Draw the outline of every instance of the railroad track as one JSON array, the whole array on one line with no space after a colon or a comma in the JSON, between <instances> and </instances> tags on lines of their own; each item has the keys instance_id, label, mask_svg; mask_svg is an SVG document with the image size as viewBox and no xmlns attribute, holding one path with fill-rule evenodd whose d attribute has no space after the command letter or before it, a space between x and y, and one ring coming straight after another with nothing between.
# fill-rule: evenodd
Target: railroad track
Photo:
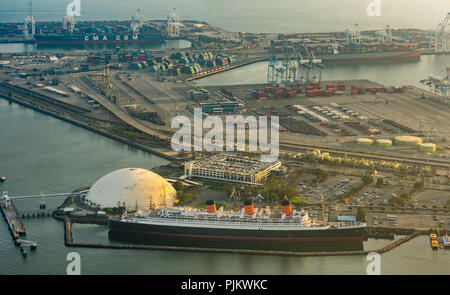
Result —
<instances>
[{"instance_id":1,"label":"railroad track","mask_svg":"<svg viewBox=\"0 0 450 295\"><path fill-rule=\"evenodd\" d=\"M11 92L11 95L19 95L27 97L33 96L31 97L36 98L45 103L49 103L60 108L79 114L85 114L89 112L89 110L61 101L40 93L18 86L10 84L6 82L0 82L0 91L7 93Z\"/></svg>"},{"instance_id":2,"label":"railroad track","mask_svg":"<svg viewBox=\"0 0 450 295\"><path fill-rule=\"evenodd\" d=\"M436 167L450 169L450 161L447 160L437 159L420 158L401 155L396 155L360 150L353 150L341 148L337 148L317 145L299 144L298 143L294 144L280 142L280 148L285 148L289 150L304 150L319 149L319 150L335 154L344 154L348 156L362 157L370 159L382 160L394 162L399 162L417 165L426 166L432 166Z\"/></svg>"},{"instance_id":3,"label":"railroad track","mask_svg":"<svg viewBox=\"0 0 450 295\"><path fill-rule=\"evenodd\" d=\"M91 97L122 121L140 131L149 135L154 136L163 140L170 141L171 137L169 135L157 128L159 126L152 126L156 124L152 124L151 126L146 125L130 115L130 114L106 98L96 92L96 90L92 84L85 77L81 77L73 82L83 89Z\"/></svg>"}]
</instances>

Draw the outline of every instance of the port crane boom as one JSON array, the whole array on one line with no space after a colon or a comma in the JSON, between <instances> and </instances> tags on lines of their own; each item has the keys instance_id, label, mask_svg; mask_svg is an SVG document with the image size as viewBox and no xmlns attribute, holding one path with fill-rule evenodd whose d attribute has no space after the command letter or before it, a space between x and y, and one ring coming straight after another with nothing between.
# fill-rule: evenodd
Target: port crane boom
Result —
<instances>
[{"instance_id":1,"label":"port crane boom","mask_svg":"<svg viewBox=\"0 0 450 295\"><path fill-rule=\"evenodd\" d=\"M29 0L28 5L28 14L25 19L24 22L23 30L24 36L26 40L30 40L34 38L35 32L35 22L32 10L32 0Z\"/></svg>"},{"instance_id":2,"label":"port crane boom","mask_svg":"<svg viewBox=\"0 0 450 295\"><path fill-rule=\"evenodd\" d=\"M275 85L277 83L276 78L276 70L278 62L276 54L275 45L274 41L272 40L270 43L270 55L268 67L267 82L273 84L271 85Z\"/></svg>"},{"instance_id":3,"label":"port crane boom","mask_svg":"<svg viewBox=\"0 0 450 295\"><path fill-rule=\"evenodd\" d=\"M429 75L428 78L420 81L423 84L429 86L431 90L435 95L435 97L445 103L450 103L450 99L449 101L450 95L450 67L448 68L447 69L447 76L444 78L432 75Z\"/></svg>"},{"instance_id":4,"label":"port crane boom","mask_svg":"<svg viewBox=\"0 0 450 295\"><path fill-rule=\"evenodd\" d=\"M438 25L438 27L435 33L435 38L434 36L435 44L435 51L438 52L445 52L450 48L447 48L447 41L448 37L446 32L446 28L450 21L450 12L448 12L447 15L442 23Z\"/></svg>"}]
</instances>

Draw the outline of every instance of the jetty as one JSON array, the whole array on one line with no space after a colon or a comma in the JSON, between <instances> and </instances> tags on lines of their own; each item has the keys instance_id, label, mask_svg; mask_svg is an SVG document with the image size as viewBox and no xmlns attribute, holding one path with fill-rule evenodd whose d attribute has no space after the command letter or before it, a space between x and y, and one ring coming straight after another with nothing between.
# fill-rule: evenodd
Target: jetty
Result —
<instances>
[{"instance_id":1,"label":"jetty","mask_svg":"<svg viewBox=\"0 0 450 295\"><path fill-rule=\"evenodd\" d=\"M37 242L22 239L22 236L26 235L26 228L21 219L18 211L15 207L13 202L9 196L8 197L8 192L4 191L2 196L0 199L0 209L2 216L6 222L11 235L14 242L16 246L20 247L23 256L26 257L28 253L28 250L33 250L37 248Z\"/></svg>"}]
</instances>

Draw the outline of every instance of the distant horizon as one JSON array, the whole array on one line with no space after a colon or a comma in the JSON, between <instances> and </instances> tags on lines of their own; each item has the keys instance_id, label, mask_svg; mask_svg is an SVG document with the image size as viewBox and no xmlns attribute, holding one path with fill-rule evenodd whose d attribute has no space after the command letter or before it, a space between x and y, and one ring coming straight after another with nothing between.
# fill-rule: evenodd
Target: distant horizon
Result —
<instances>
[{"instance_id":1,"label":"distant horizon","mask_svg":"<svg viewBox=\"0 0 450 295\"><path fill-rule=\"evenodd\" d=\"M340 31L348 29L358 22L362 30L382 29L387 23L393 28L409 28L432 29L436 28L450 10L450 1L444 0L435 0L431 6L427 0L398 0L394 1L382 0L381 16L367 16L366 7L371 0L324 0L316 2L281 0L276 2L269 0L257 0L261 4L256 7L251 3L234 0L227 0L217 3L204 0L192 0L188 2L181 0L156 0L151 2L143 0L127 1L81 0L81 16L74 18L79 21L108 20L128 20L140 8L145 20L164 20L172 9L176 7L182 19L204 21L211 24L217 25L231 31L243 31L255 33L283 33ZM65 15L66 5L71 1L49 0L43 0L38 4L33 2L33 13L36 21L61 21ZM28 11L28 0L18 0L13 3L6 0L0 0L0 22L22 22Z\"/></svg>"}]
</instances>

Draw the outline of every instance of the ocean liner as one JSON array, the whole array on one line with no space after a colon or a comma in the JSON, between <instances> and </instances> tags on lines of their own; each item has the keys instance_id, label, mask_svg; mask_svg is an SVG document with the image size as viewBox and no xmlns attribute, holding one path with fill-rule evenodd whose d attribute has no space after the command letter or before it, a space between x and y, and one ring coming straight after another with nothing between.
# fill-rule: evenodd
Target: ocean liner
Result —
<instances>
[{"instance_id":1,"label":"ocean liner","mask_svg":"<svg viewBox=\"0 0 450 295\"><path fill-rule=\"evenodd\" d=\"M112 239L126 238L152 242L158 244L174 246L262 250L291 251L302 249L305 244L356 244L358 250L362 245L366 224L361 222L347 223L334 223L312 219L305 210L293 210L290 201L283 201L281 212L272 214L269 207L258 211L251 202L245 202L244 207L240 213L224 211L222 207L217 211L214 201L207 201L206 211L190 209L163 209L153 212L138 212L134 214L124 214L121 219L109 219L109 234Z\"/></svg>"}]
</instances>

